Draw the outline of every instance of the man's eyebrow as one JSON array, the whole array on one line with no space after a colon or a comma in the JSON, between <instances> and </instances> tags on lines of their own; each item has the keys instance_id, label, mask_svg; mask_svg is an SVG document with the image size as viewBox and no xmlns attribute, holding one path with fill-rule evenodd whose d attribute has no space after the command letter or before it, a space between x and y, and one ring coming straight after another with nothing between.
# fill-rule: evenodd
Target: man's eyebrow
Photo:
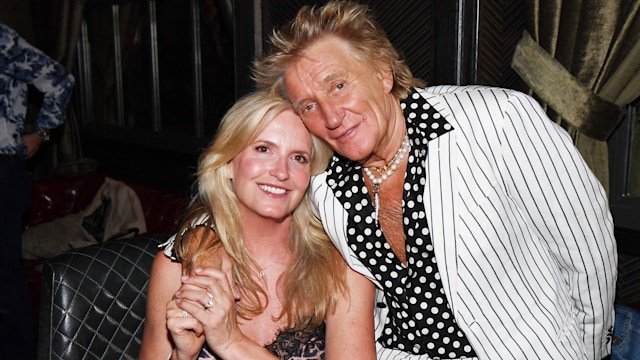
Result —
<instances>
[{"instance_id":1,"label":"man's eyebrow","mask_svg":"<svg viewBox=\"0 0 640 360\"><path fill-rule=\"evenodd\" d=\"M296 113L300 113L300 109L303 104L309 100L305 98L304 98L293 104L293 107Z\"/></svg>"},{"instance_id":2,"label":"man's eyebrow","mask_svg":"<svg viewBox=\"0 0 640 360\"><path fill-rule=\"evenodd\" d=\"M340 76L340 73L338 72L328 73L325 77L322 78L322 83L326 83L334 81L334 80Z\"/></svg>"},{"instance_id":3,"label":"man's eyebrow","mask_svg":"<svg viewBox=\"0 0 640 360\"><path fill-rule=\"evenodd\" d=\"M342 76L342 72L337 71L328 74L321 79L319 83L324 84L330 83L336 79L341 77ZM310 101L310 99L304 98L305 99L301 99L293 105L295 111L299 113L301 107L305 102Z\"/></svg>"}]
</instances>

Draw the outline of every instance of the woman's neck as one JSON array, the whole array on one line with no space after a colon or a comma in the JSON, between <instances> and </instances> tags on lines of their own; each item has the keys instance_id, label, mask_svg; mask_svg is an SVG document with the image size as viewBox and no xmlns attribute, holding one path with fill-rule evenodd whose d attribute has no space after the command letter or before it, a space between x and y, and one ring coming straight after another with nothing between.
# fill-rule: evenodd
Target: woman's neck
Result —
<instances>
[{"instance_id":1,"label":"woman's neck","mask_svg":"<svg viewBox=\"0 0 640 360\"><path fill-rule=\"evenodd\" d=\"M290 217L284 221L280 222L269 219L262 218L254 219L242 219L245 226L243 230L243 235L246 247L254 258L259 262L263 259L267 261L274 259L280 256L284 253L288 251L287 243L291 222Z\"/></svg>"}]
</instances>

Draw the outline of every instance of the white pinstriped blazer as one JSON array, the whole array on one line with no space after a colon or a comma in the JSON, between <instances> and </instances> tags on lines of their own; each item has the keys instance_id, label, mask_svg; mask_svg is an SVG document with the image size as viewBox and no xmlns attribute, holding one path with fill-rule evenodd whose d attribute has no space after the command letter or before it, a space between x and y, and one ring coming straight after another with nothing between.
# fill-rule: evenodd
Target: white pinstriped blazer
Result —
<instances>
[{"instance_id":1,"label":"white pinstriped blazer","mask_svg":"<svg viewBox=\"0 0 640 360\"><path fill-rule=\"evenodd\" d=\"M427 184L424 196L429 226L444 289L455 317L480 359L600 359L610 353L610 337L614 318L613 303L615 292L617 258L612 219L604 189L586 165L564 130L549 120L537 102L525 94L500 88L441 86L418 91L453 126L453 130L430 141L426 167ZM312 178L312 197L326 230L349 264L376 284L376 302L384 302L383 288L347 245L346 225L348 215L327 184L325 172ZM378 359L429 359L425 354L420 356L384 348L378 343ZM387 314L386 308L375 307L376 338L380 337Z\"/></svg>"}]
</instances>

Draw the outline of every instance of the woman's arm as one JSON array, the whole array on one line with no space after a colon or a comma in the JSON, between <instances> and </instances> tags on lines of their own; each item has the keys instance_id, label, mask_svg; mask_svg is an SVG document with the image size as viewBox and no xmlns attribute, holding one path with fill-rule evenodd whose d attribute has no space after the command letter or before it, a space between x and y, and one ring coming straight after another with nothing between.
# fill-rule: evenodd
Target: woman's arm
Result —
<instances>
[{"instance_id":1,"label":"woman's arm","mask_svg":"<svg viewBox=\"0 0 640 360\"><path fill-rule=\"evenodd\" d=\"M335 312L328 314L326 321L326 360L359 358L363 360L376 358L374 326L374 319L375 287L369 280L346 265L347 294L338 303Z\"/></svg>"},{"instance_id":2,"label":"woman's arm","mask_svg":"<svg viewBox=\"0 0 640 360\"><path fill-rule=\"evenodd\" d=\"M155 258L152 267L147 296L146 315L144 333L139 357L141 360L150 359L167 359L172 352L173 347L167 327L167 304L172 300L174 295L181 285L181 267L179 263L173 262L165 256L163 252L159 252Z\"/></svg>"}]
</instances>

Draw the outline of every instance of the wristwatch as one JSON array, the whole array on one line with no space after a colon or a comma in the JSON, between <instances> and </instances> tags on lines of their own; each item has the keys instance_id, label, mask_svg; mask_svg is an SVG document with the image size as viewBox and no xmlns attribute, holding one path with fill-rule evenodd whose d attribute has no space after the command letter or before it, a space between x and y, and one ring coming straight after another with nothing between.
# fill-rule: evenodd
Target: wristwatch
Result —
<instances>
[{"instance_id":1,"label":"wristwatch","mask_svg":"<svg viewBox=\"0 0 640 360\"><path fill-rule=\"evenodd\" d=\"M43 142L49 141L50 139L50 133L48 130L44 129L41 129L37 131L37 134L41 137Z\"/></svg>"}]
</instances>

